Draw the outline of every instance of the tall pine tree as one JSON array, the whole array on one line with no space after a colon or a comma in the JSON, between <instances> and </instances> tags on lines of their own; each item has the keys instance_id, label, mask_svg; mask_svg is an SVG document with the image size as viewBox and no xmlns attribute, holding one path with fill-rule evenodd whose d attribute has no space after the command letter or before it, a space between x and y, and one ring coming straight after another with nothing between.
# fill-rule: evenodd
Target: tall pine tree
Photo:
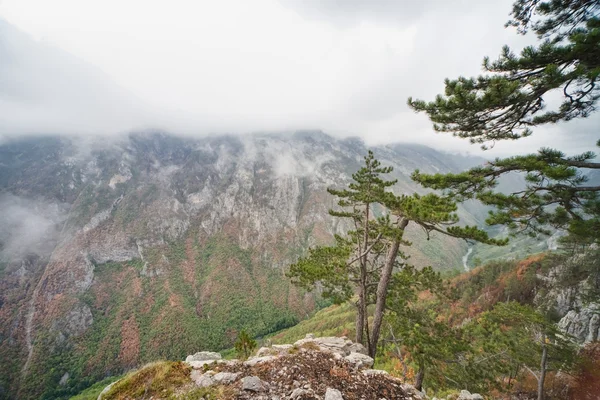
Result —
<instances>
[{"instance_id":1,"label":"tall pine tree","mask_svg":"<svg viewBox=\"0 0 600 400\"><path fill-rule=\"evenodd\" d=\"M536 127L590 116L595 110L600 94L600 2L596 0L518 0L513 4L512 18L506 25L516 27L521 35L533 30L539 40L538 45L526 47L518 56L505 45L498 60L492 62L486 57L483 63L485 74L475 78L460 78L445 81L445 93L431 102L409 99L408 103L414 110L428 114L437 132L447 132L481 145L484 149L497 141L516 140L529 136ZM538 153L499 159L459 174L425 174L415 171L413 179L428 188L443 189L457 201L474 198L496 208L488 220L488 224L504 224L514 229L532 233L549 232L549 227L565 227L572 234L600 241L600 186L588 183L588 172L600 169L600 162L594 162L595 154L591 151L570 157L558 149L542 148ZM500 177L511 172L524 173L527 185L524 190L509 194L494 192ZM562 100L557 107L550 107L549 96L561 96Z\"/></svg>"},{"instance_id":2,"label":"tall pine tree","mask_svg":"<svg viewBox=\"0 0 600 400\"><path fill-rule=\"evenodd\" d=\"M392 167L382 167L379 161L375 159L373 152L369 151L363 167L352 175L353 180L345 190L329 189L329 193L338 197L339 210L330 210L331 216L351 220L353 228L345 236L335 235L335 245L312 248L307 255L291 266L288 275L294 283L309 290L320 284L323 289L323 295L332 299L337 303L348 301L356 295L356 340L366 345L370 355L375 358L390 284L394 273L404 266L404 255L400 250L400 245L410 245L403 237L405 229L411 222L422 227L428 234L433 231L459 238L500 245L507 241L490 239L485 232L470 226L462 227L454 225L458 222L455 202L448 198L432 194L422 196L417 194L396 196L389 189L395 184L396 180L386 180L382 177L392 172ZM373 326L369 326L368 305L374 305ZM376 208L379 216L375 216Z\"/></svg>"}]
</instances>

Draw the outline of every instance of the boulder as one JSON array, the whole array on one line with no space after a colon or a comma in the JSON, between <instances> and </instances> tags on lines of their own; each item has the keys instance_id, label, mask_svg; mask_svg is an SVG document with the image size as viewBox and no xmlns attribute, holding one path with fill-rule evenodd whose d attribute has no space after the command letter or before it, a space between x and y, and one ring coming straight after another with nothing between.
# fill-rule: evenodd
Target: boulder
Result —
<instances>
[{"instance_id":1,"label":"boulder","mask_svg":"<svg viewBox=\"0 0 600 400\"><path fill-rule=\"evenodd\" d=\"M228 384L233 382L237 379L240 374L241 373L220 372L213 376L212 378L213 380L218 383Z\"/></svg>"},{"instance_id":2,"label":"boulder","mask_svg":"<svg viewBox=\"0 0 600 400\"><path fill-rule=\"evenodd\" d=\"M480 394L474 393L473 394L466 390L461 390L461 391L457 400L484 400L484 399Z\"/></svg>"},{"instance_id":3,"label":"boulder","mask_svg":"<svg viewBox=\"0 0 600 400\"><path fill-rule=\"evenodd\" d=\"M331 388L327 388L325 395L324 400L344 400L344 399L340 391L336 389Z\"/></svg>"},{"instance_id":4,"label":"boulder","mask_svg":"<svg viewBox=\"0 0 600 400\"><path fill-rule=\"evenodd\" d=\"M370 356L360 353L352 352L344 358L346 360L351 363L355 365L356 368L370 368L374 365L374 360Z\"/></svg>"},{"instance_id":5,"label":"boulder","mask_svg":"<svg viewBox=\"0 0 600 400\"><path fill-rule=\"evenodd\" d=\"M268 389L268 385L259 378L255 376L247 376L242 379L242 389L246 391L257 392L261 392Z\"/></svg>"},{"instance_id":6,"label":"boulder","mask_svg":"<svg viewBox=\"0 0 600 400\"><path fill-rule=\"evenodd\" d=\"M206 387L211 386L215 384L215 380L213 378L214 372L210 371L203 373L199 370L193 369L190 375L191 380L199 387Z\"/></svg>"},{"instance_id":7,"label":"boulder","mask_svg":"<svg viewBox=\"0 0 600 400\"><path fill-rule=\"evenodd\" d=\"M221 354L216 352L201 351L196 353L192 355L188 355L185 360L186 362L197 361L208 361L221 360L222 358Z\"/></svg>"},{"instance_id":8,"label":"boulder","mask_svg":"<svg viewBox=\"0 0 600 400\"><path fill-rule=\"evenodd\" d=\"M297 399L301 399L305 396L309 395L309 391L302 388L297 388L290 394L289 399L292 400Z\"/></svg>"},{"instance_id":9,"label":"boulder","mask_svg":"<svg viewBox=\"0 0 600 400\"><path fill-rule=\"evenodd\" d=\"M390 374L387 371L374 369L366 369L362 371L363 374L367 376L388 375Z\"/></svg>"},{"instance_id":10,"label":"boulder","mask_svg":"<svg viewBox=\"0 0 600 400\"><path fill-rule=\"evenodd\" d=\"M253 357L244 362L244 365L249 366L251 367L261 363L271 361L277 358L277 357L272 355L268 355L268 356L257 357Z\"/></svg>"},{"instance_id":11,"label":"boulder","mask_svg":"<svg viewBox=\"0 0 600 400\"><path fill-rule=\"evenodd\" d=\"M293 348L293 345L289 344L286 344L282 345L273 345L270 347L261 347L258 351L256 355L258 357L273 355L279 355L288 354L289 350Z\"/></svg>"}]
</instances>

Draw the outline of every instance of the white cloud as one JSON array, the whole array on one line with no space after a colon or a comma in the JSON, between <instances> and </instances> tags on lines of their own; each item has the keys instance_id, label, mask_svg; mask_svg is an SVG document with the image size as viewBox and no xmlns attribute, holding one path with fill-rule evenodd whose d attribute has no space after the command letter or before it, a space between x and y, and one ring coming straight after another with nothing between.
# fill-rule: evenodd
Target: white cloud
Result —
<instances>
[{"instance_id":1,"label":"white cloud","mask_svg":"<svg viewBox=\"0 0 600 400\"><path fill-rule=\"evenodd\" d=\"M406 105L407 96L429 99L442 90L444 77L478 74L483 55L497 55L503 43L513 43L518 47L526 41L503 27L511 7L511 0L462 1L454 2L431 0L420 2L388 0L281 0L163 1L141 0L4 0L0 5L0 16L37 40L36 45L22 48L36 54L46 51L34 61L38 68L18 69L21 80L31 76L29 85L22 85L7 75L0 87L0 127L1 131L108 132L150 126L183 133L237 132L317 128L338 135L358 135L373 143L403 140L414 141L448 149L465 148L465 141L434 134L425 116L413 114ZM87 72L80 74L81 79L69 79L71 70L83 70L57 62L55 70L38 67L57 55L47 49L48 45L63 49L102 71L117 84L110 84L98 70L92 79ZM26 90L38 97L34 100L15 100L15 94L23 96ZM26 62L34 62L31 54L20 54ZM53 97L56 92L64 92L57 102Z\"/></svg>"}]
</instances>

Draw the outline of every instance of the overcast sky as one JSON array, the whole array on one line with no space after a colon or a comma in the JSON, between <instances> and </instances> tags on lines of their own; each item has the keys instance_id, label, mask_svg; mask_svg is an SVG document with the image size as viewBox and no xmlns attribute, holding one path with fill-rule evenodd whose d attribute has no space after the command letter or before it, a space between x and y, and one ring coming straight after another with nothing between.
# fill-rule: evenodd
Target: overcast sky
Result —
<instances>
[{"instance_id":1,"label":"overcast sky","mask_svg":"<svg viewBox=\"0 0 600 400\"><path fill-rule=\"evenodd\" d=\"M430 99L443 90L443 78L479 74L483 55L496 56L505 42L519 49L529 40L504 27L512 2L504 0L413 1L393 0L178 0L0 0L0 63L0 135L32 133L111 134L152 127L187 134L317 129L339 136L360 136L372 144L400 141L417 142L448 150L465 150L466 141L434 133L426 116L414 114L406 105L407 96ZM541 146L562 144L573 151L592 149L600 119L596 120L580 122L575 130L557 126L518 144L518 150L534 150ZM496 146L497 153L514 151L515 142ZM477 145L467 147L471 153L479 153Z\"/></svg>"}]
</instances>

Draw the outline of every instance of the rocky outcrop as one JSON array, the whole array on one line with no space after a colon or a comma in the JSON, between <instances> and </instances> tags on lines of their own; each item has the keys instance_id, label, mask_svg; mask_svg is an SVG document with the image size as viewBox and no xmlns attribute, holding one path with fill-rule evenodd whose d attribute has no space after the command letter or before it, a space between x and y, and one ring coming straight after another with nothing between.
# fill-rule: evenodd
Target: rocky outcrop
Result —
<instances>
[{"instance_id":1,"label":"rocky outcrop","mask_svg":"<svg viewBox=\"0 0 600 400\"><path fill-rule=\"evenodd\" d=\"M365 399L388 400L428 400L427 396L408 384L382 370L370 369L374 361L365 354L364 346L353 342L344 337L314 337L308 334L307 337L292 344L276 345L260 348L256 355L245 361L233 360L223 360L218 353L200 352L186 358L186 363L192 367L190 377L196 387L207 390L214 389L215 393L227 393L230 399L297 400L356 400ZM447 400L485 400L481 395L463 390L458 394L448 395ZM206 363L201 365L195 364L201 361ZM435 398L431 400L443 400Z\"/></svg>"},{"instance_id":2,"label":"rocky outcrop","mask_svg":"<svg viewBox=\"0 0 600 400\"><path fill-rule=\"evenodd\" d=\"M600 338L600 304L595 303L591 303L577 310L571 309L566 314L558 323L559 328L573 337L579 344L587 344L596 341Z\"/></svg>"},{"instance_id":3,"label":"rocky outcrop","mask_svg":"<svg viewBox=\"0 0 600 400\"><path fill-rule=\"evenodd\" d=\"M191 378L195 385L202 388L224 388L234 399L295 400L315 399L326 400L376 399L419 400L426 398L420 392L384 371L369 369L374 361L365 354L364 347L351 341L344 337L326 337L316 338L310 335L292 345L277 345L261 348L257 354L244 362L236 360L223 361L218 353L200 352L186 358L186 362L192 367Z\"/></svg>"}]
</instances>

